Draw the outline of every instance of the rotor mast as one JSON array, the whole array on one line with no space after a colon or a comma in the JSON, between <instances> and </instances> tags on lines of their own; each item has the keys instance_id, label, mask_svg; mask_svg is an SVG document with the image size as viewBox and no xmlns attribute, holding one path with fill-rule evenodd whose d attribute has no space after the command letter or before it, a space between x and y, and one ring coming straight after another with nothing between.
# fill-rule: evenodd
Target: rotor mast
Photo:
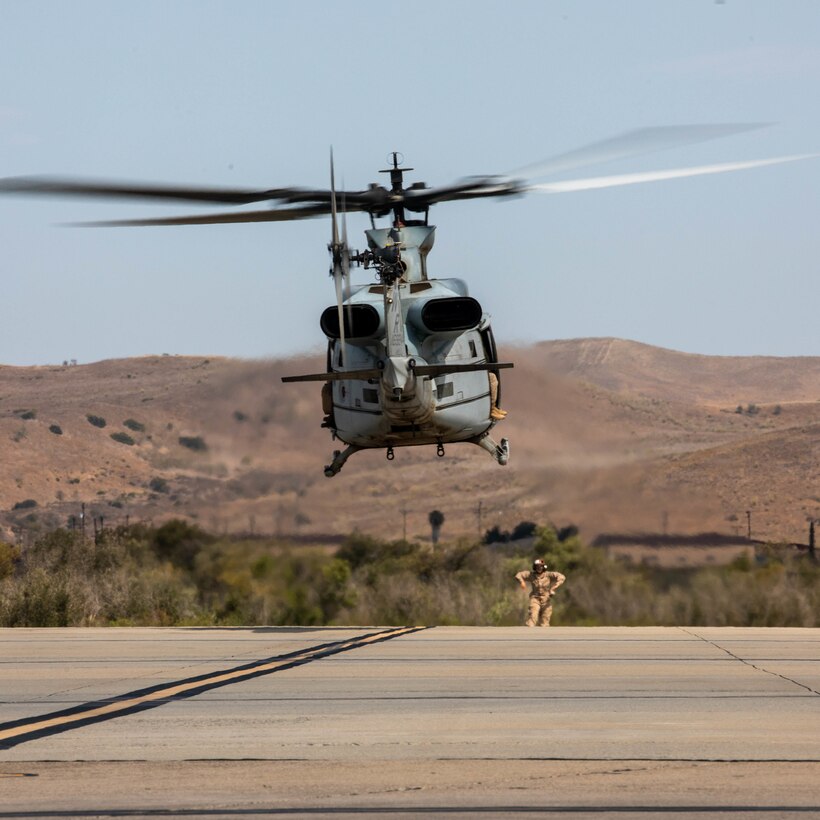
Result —
<instances>
[{"instance_id":1,"label":"rotor mast","mask_svg":"<svg viewBox=\"0 0 820 820\"><path fill-rule=\"evenodd\" d=\"M391 228L374 228L365 231L370 252L370 259L377 269L382 283L388 285L399 280L407 282L419 282L427 279L426 258L433 245L435 228L427 224L428 209L424 208L424 220L407 220L405 213L406 192L403 183L404 172L415 169L401 167L404 157L399 151L393 151L390 155L391 167L379 171L389 175L391 184L387 199L394 220ZM424 183L414 183L410 189L425 189Z\"/></svg>"},{"instance_id":2,"label":"rotor mast","mask_svg":"<svg viewBox=\"0 0 820 820\"><path fill-rule=\"evenodd\" d=\"M393 215L394 227L399 228L405 225L404 193L403 178L404 172L415 170L411 168L402 169L400 166L404 159L403 155L399 151L394 151L389 155L392 159L392 167L380 170L379 173L383 173L390 174L391 187L389 197L390 205Z\"/></svg>"}]
</instances>

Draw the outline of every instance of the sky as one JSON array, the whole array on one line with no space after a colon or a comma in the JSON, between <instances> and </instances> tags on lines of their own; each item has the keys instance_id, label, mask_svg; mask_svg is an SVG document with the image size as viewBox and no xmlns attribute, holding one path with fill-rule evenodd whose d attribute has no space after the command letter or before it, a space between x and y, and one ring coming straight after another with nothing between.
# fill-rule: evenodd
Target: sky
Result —
<instances>
[{"instance_id":1,"label":"sky","mask_svg":"<svg viewBox=\"0 0 820 820\"><path fill-rule=\"evenodd\" d=\"M228 1L0 0L0 177L41 174L255 188L290 185L329 187L329 147L334 151L337 179L352 190L386 179L378 173L394 149L406 157L407 180L442 185L468 175L499 174L636 128L703 123L772 123L766 128L577 171L568 176L597 176L820 152L820 4L812 0L468 0L399 2ZM439 204L430 214L438 234L428 264L431 276L463 278L488 313L501 343L613 336L697 354L820 356L820 158L734 173L585 192ZM48 364L163 353L275 358L324 348L318 315L335 300L328 267L329 220L220 226L84 229L61 227L60 222L206 212L195 206L5 196L0 199L0 275L3 283L0 364ZM363 248L366 214L348 217L351 246ZM353 282L371 282L371 272L360 271Z\"/></svg>"}]
</instances>

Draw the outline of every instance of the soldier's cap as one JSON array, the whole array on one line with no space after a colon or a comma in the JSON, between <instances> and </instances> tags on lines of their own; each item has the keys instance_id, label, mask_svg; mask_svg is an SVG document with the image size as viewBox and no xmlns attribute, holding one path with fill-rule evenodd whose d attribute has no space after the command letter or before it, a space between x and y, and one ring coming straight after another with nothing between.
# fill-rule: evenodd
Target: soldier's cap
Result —
<instances>
[{"instance_id":1,"label":"soldier's cap","mask_svg":"<svg viewBox=\"0 0 820 820\"><path fill-rule=\"evenodd\" d=\"M547 567L546 563L540 558L535 560L533 563L533 570L546 569Z\"/></svg>"}]
</instances>

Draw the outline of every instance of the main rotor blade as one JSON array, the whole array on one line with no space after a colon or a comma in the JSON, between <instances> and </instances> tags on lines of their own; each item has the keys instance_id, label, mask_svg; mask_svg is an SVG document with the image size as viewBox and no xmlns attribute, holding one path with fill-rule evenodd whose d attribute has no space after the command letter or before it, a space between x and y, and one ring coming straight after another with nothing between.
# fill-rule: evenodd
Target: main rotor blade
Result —
<instances>
[{"instance_id":1,"label":"main rotor blade","mask_svg":"<svg viewBox=\"0 0 820 820\"><path fill-rule=\"evenodd\" d=\"M244 204L272 200L289 200L293 197L300 199L306 196L310 198L326 192L289 187L256 191L232 189L189 187L147 183L114 182L43 177L15 177L0 179L0 193L134 199L161 200L171 200L187 202L203 202L225 204Z\"/></svg>"},{"instance_id":2,"label":"main rotor blade","mask_svg":"<svg viewBox=\"0 0 820 820\"><path fill-rule=\"evenodd\" d=\"M545 193L563 193L598 189L704 175L730 172L820 157L820 154L806 154L758 160L728 163L704 166L592 178L561 181L553 183L540 183L527 186L524 190Z\"/></svg>"},{"instance_id":3,"label":"main rotor blade","mask_svg":"<svg viewBox=\"0 0 820 820\"><path fill-rule=\"evenodd\" d=\"M506 176L516 179L532 179L587 166L723 137L766 127L771 123L731 123L652 127L633 130L533 164L510 171Z\"/></svg>"},{"instance_id":4,"label":"main rotor blade","mask_svg":"<svg viewBox=\"0 0 820 820\"><path fill-rule=\"evenodd\" d=\"M507 196L522 192L522 188L519 182L503 177L487 176L485 177L471 177L446 186L431 188L408 189L404 195L404 205L408 210L417 211L422 211L437 203L442 202L488 197Z\"/></svg>"},{"instance_id":5,"label":"main rotor blade","mask_svg":"<svg viewBox=\"0 0 820 820\"><path fill-rule=\"evenodd\" d=\"M314 205L310 207L224 213L206 215L95 221L67 223L71 227L132 227L219 224L290 221L323 216L330 212L330 205Z\"/></svg>"}]
</instances>

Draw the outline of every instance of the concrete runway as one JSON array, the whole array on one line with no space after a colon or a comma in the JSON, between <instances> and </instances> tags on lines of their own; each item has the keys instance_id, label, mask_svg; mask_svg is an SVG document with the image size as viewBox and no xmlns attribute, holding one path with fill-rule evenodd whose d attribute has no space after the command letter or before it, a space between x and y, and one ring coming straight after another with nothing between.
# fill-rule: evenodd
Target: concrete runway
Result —
<instances>
[{"instance_id":1,"label":"concrete runway","mask_svg":"<svg viewBox=\"0 0 820 820\"><path fill-rule=\"evenodd\" d=\"M330 628L259 628L239 629L0 629L0 817L200 816L215 817L455 816L640 817L820 817L820 630L681 628Z\"/></svg>"}]
</instances>

